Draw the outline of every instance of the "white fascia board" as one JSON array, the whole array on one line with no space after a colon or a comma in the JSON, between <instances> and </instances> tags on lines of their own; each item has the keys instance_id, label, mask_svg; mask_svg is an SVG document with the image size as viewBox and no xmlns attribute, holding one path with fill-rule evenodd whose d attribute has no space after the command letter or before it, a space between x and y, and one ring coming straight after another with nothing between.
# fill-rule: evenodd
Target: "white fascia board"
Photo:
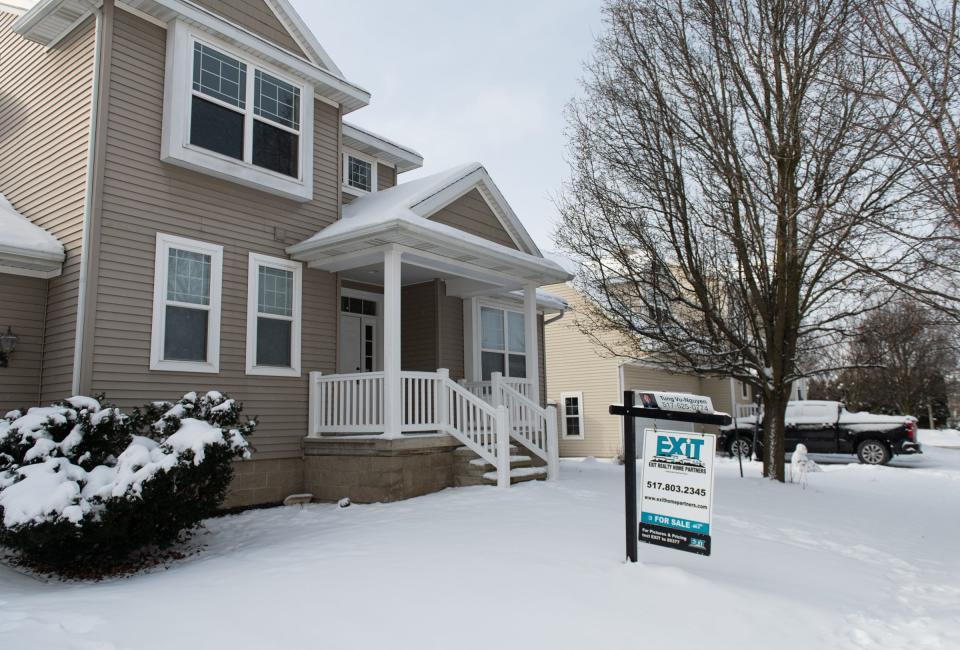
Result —
<instances>
[{"instance_id":1,"label":"white fascia board","mask_svg":"<svg viewBox=\"0 0 960 650\"><path fill-rule=\"evenodd\" d=\"M312 59L314 63L320 65L339 77L345 76L319 42L293 6L286 0L264 0L268 6L291 35Z\"/></svg>"},{"instance_id":2,"label":"white fascia board","mask_svg":"<svg viewBox=\"0 0 960 650\"><path fill-rule=\"evenodd\" d=\"M396 218L359 227L331 238L318 241L306 241L287 248L286 252L295 258L304 261L313 261L323 256L322 250L344 245L351 241L360 244L374 236L379 242L390 241L392 237L414 237L452 252L468 254L479 259L483 258L487 261L504 264L526 274L532 274L543 284L553 284L566 281L570 276L550 261L497 244L441 224L420 225L403 218Z\"/></svg>"},{"instance_id":3,"label":"white fascia board","mask_svg":"<svg viewBox=\"0 0 960 650\"><path fill-rule=\"evenodd\" d=\"M344 146L350 147L375 156L380 160L396 165L398 172L403 172L422 167L423 163L423 156L414 150L387 139L381 136L351 124L344 122L342 126L342 133L344 141Z\"/></svg>"},{"instance_id":4,"label":"white fascia board","mask_svg":"<svg viewBox=\"0 0 960 650\"><path fill-rule=\"evenodd\" d=\"M63 254L58 255L36 251L0 246L0 273L5 273L32 277L51 278L60 275L64 258Z\"/></svg>"}]
</instances>

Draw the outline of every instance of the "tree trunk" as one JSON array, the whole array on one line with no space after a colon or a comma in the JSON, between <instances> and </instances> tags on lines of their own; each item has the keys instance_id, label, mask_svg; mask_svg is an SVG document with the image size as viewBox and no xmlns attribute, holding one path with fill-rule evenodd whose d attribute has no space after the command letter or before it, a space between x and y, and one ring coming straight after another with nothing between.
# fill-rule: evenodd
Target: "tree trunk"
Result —
<instances>
[{"instance_id":1,"label":"tree trunk","mask_svg":"<svg viewBox=\"0 0 960 650\"><path fill-rule=\"evenodd\" d=\"M789 397L789 388L782 387L778 390L772 390L764 394L764 417L763 421L764 441L763 468L764 476L781 482L785 482L785 412Z\"/></svg>"}]
</instances>

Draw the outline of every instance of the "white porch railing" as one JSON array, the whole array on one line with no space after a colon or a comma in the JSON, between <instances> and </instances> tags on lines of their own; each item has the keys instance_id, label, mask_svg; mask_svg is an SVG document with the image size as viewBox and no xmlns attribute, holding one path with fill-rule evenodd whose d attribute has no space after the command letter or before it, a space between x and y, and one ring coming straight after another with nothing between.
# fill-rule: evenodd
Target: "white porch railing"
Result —
<instances>
[{"instance_id":1,"label":"white porch railing","mask_svg":"<svg viewBox=\"0 0 960 650\"><path fill-rule=\"evenodd\" d=\"M756 404L737 404L736 417L740 419L752 418L758 414L758 408Z\"/></svg>"},{"instance_id":2,"label":"white porch railing","mask_svg":"<svg viewBox=\"0 0 960 650\"><path fill-rule=\"evenodd\" d=\"M384 372L375 372L324 376L318 372L311 372L309 378L310 436L334 433L362 433L380 435L435 431L450 434L497 468L498 486L508 487L510 483L510 446L511 428L507 406L495 407L449 379L448 370L442 369L434 373L402 371L401 376L402 400L401 432L386 432L384 412Z\"/></svg>"},{"instance_id":3,"label":"white porch railing","mask_svg":"<svg viewBox=\"0 0 960 650\"><path fill-rule=\"evenodd\" d=\"M493 404L493 381L474 381L460 380L460 384L474 394L488 402ZM530 398L530 391L531 385L525 378L501 377L500 381L525 397Z\"/></svg>"},{"instance_id":4,"label":"white porch railing","mask_svg":"<svg viewBox=\"0 0 960 650\"><path fill-rule=\"evenodd\" d=\"M517 383L503 377L498 373L493 373L491 383L492 404L498 407L505 406L508 412L512 437L547 463L548 478L557 478L559 471L559 452L557 430L557 416L556 407L550 406L544 408L517 389ZM529 384L523 383L527 388L529 393Z\"/></svg>"}]
</instances>

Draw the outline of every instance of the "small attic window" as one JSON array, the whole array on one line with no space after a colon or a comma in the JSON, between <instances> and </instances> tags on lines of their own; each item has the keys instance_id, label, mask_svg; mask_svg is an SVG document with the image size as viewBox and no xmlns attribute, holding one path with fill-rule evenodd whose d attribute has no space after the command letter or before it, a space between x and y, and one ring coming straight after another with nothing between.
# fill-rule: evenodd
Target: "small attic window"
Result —
<instances>
[{"instance_id":1,"label":"small attic window","mask_svg":"<svg viewBox=\"0 0 960 650\"><path fill-rule=\"evenodd\" d=\"M346 152L344 156L344 185L355 194L367 193L376 191L376 161L353 152Z\"/></svg>"}]
</instances>

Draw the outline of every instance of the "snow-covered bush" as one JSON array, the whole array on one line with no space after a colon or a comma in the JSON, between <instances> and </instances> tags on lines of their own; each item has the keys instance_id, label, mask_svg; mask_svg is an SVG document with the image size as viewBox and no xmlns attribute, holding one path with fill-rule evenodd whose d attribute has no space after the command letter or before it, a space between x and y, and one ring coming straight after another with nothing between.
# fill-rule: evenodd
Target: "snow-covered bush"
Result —
<instances>
[{"instance_id":1,"label":"snow-covered bush","mask_svg":"<svg viewBox=\"0 0 960 650\"><path fill-rule=\"evenodd\" d=\"M51 406L7 413L0 421L0 543L18 552L23 562L64 573L97 573L127 562L134 552L147 547L165 547L176 541L183 532L214 513L224 498L233 475L232 459L250 456L245 437L253 432L257 422L243 418L241 404L214 390L202 396L190 392L175 404L156 402L127 415L90 397L74 397Z\"/></svg>"}]
</instances>

